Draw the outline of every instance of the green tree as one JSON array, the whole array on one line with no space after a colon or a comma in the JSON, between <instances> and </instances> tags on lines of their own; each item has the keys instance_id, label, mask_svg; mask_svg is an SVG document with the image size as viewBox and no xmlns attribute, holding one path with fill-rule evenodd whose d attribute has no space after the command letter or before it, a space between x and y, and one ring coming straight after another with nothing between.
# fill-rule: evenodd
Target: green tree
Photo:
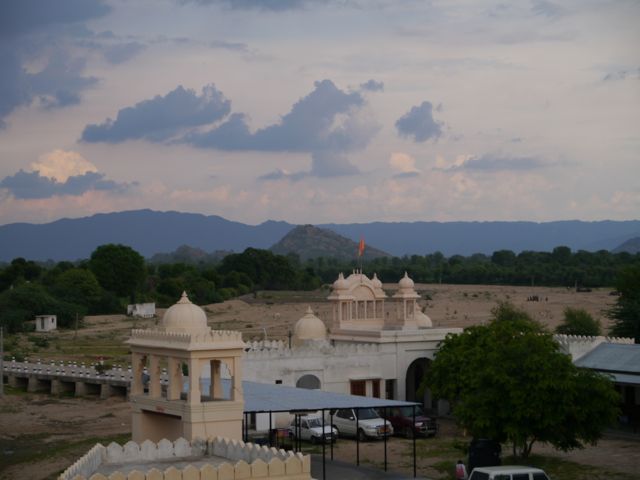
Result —
<instances>
[{"instance_id":1,"label":"green tree","mask_svg":"<svg viewBox=\"0 0 640 480\"><path fill-rule=\"evenodd\" d=\"M89 267L102 287L115 293L120 296L130 296L131 300L135 302L135 294L137 290L141 285L145 276L145 265L144 258L137 252L128 246L112 244L107 244L98 247L92 254L89 263Z\"/></svg>"},{"instance_id":2,"label":"green tree","mask_svg":"<svg viewBox=\"0 0 640 480\"><path fill-rule=\"evenodd\" d=\"M634 265L623 270L619 273L616 284L617 289L620 294L615 305L608 312L609 317L614 319L615 322L611 330L612 335L634 338L635 343L640 343L640 265Z\"/></svg>"},{"instance_id":3,"label":"green tree","mask_svg":"<svg viewBox=\"0 0 640 480\"><path fill-rule=\"evenodd\" d=\"M429 387L435 397L450 399L457 421L474 436L512 443L514 456L528 457L535 441L547 442L564 451L583 447L584 443L595 443L604 429L616 419L619 398L608 378L597 373L575 367L568 356L560 351L552 336L524 312L508 304L501 304L493 310L493 319L488 325L468 327L459 335L450 334L446 337L423 383L423 388Z\"/></svg>"},{"instance_id":4,"label":"green tree","mask_svg":"<svg viewBox=\"0 0 640 480\"><path fill-rule=\"evenodd\" d=\"M563 312L564 316L563 323L556 328L556 333L571 335L575 335L596 336L601 335L601 327L600 322L592 317L586 310L579 308L566 307Z\"/></svg>"},{"instance_id":5,"label":"green tree","mask_svg":"<svg viewBox=\"0 0 640 480\"><path fill-rule=\"evenodd\" d=\"M89 270L77 268L72 268L62 273L55 279L52 287L52 291L56 297L62 300L84 306L90 311L93 311L95 306L102 298L103 291L94 274Z\"/></svg>"}]
</instances>

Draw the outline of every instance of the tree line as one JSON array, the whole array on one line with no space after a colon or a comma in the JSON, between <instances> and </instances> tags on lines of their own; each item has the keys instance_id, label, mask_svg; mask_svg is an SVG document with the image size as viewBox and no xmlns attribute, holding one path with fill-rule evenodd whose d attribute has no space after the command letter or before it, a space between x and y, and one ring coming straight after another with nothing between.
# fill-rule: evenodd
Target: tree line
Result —
<instances>
[{"instance_id":1,"label":"tree line","mask_svg":"<svg viewBox=\"0 0 640 480\"><path fill-rule=\"evenodd\" d=\"M146 262L140 254L128 246L109 244L98 247L85 261L42 264L19 257L0 269L0 322L11 331L19 331L38 314L56 313L60 327L74 326L76 318L81 318L87 314L110 314L123 312L127 303L156 302L161 308L173 304L186 290L193 302L201 305L219 302L241 295L262 290L313 290L334 281L340 272L347 273L358 266L356 260L346 262L331 258L317 258L302 262L296 254L278 255L266 250L250 248L215 261L181 262L154 264ZM640 254L574 251L560 245L551 252L522 252L517 254L509 250L496 251L492 255L476 254L466 257L455 255L447 258L440 253L376 259L363 264L364 271L370 275L376 272L383 282L396 282L407 272L418 283L487 284L601 287L615 287L618 280L623 279L619 290L623 293L611 314L613 318L638 318L638 299L634 274L623 274L626 270L640 271ZM620 327L620 331L636 335L636 331Z\"/></svg>"}]
</instances>

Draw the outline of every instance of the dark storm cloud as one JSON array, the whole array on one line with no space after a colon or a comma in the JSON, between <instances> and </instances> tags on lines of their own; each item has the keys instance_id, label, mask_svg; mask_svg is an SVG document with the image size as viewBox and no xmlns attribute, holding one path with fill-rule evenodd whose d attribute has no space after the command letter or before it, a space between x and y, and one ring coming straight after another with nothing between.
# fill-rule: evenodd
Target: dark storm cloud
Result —
<instances>
[{"instance_id":1,"label":"dark storm cloud","mask_svg":"<svg viewBox=\"0 0 640 480\"><path fill-rule=\"evenodd\" d=\"M134 184L119 183L106 179L104 174L95 172L88 172L84 174L70 177L64 182L59 182L52 178L41 176L39 172L27 172L20 170L15 175L6 177L0 181L0 188L8 190L17 199L41 199L64 195L78 196L88 191L96 190L103 191L123 192L131 188Z\"/></svg>"},{"instance_id":2,"label":"dark storm cloud","mask_svg":"<svg viewBox=\"0 0 640 480\"><path fill-rule=\"evenodd\" d=\"M384 89L384 83L382 82L371 79L366 82L360 85L361 90L376 92L374 91L383 91Z\"/></svg>"},{"instance_id":3,"label":"dark storm cloud","mask_svg":"<svg viewBox=\"0 0 640 480\"><path fill-rule=\"evenodd\" d=\"M400 135L404 137L411 137L417 142L424 142L430 139L436 139L440 137L442 133L442 124L434 120L433 115L433 107L430 102L425 101L420 105L412 107L411 110L397 120L395 125Z\"/></svg>"},{"instance_id":4,"label":"dark storm cloud","mask_svg":"<svg viewBox=\"0 0 640 480\"><path fill-rule=\"evenodd\" d=\"M272 11L276 12L290 10L299 9L314 3L326 3L322 0L178 0L182 4L195 4L205 6L212 5L216 5L235 10L253 10Z\"/></svg>"},{"instance_id":5,"label":"dark storm cloud","mask_svg":"<svg viewBox=\"0 0 640 480\"><path fill-rule=\"evenodd\" d=\"M53 26L75 23L101 17L109 13L111 9L104 0L5 0L0 3L0 37L9 37Z\"/></svg>"},{"instance_id":6,"label":"dark storm cloud","mask_svg":"<svg viewBox=\"0 0 640 480\"><path fill-rule=\"evenodd\" d=\"M208 132L191 134L185 137L186 142L201 148L212 148L226 150L283 151L291 152L344 151L356 148L368 141L367 132L359 132L349 120L351 110L363 106L364 100L359 93L346 93L337 88L330 80L315 82L315 88L311 93L294 104L290 112L283 116L280 122L251 133L243 114L233 114L221 125ZM346 115L346 120L340 124L336 124L337 116Z\"/></svg>"},{"instance_id":7,"label":"dark storm cloud","mask_svg":"<svg viewBox=\"0 0 640 480\"><path fill-rule=\"evenodd\" d=\"M127 107L119 110L115 120L108 119L101 124L87 125L82 134L82 140L88 142L96 142L117 143L133 139L146 139L152 141L163 141L179 133L181 129L209 124L224 118L230 112L230 102L211 84L204 87L199 97L194 90L184 88L180 86L164 96L157 96L150 100L146 100L138 103L132 107Z\"/></svg>"},{"instance_id":8,"label":"dark storm cloud","mask_svg":"<svg viewBox=\"0 0 640 480\"><path fill-rule=\"evenodd\" d=\"M446 169L450 171L460 171L458 170L491 172L504 171L529 171L552 166L552 164L541 159L534 157L503 156L491 154L486 154L479 157L473 157L465 161L463 164Z\"/></svg>"}]
</instances>

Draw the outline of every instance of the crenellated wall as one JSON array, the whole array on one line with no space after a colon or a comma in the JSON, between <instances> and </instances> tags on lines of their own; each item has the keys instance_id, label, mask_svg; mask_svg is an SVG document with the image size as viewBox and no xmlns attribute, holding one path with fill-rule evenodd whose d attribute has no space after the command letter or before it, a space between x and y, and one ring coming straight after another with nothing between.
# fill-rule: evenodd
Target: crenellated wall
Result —
<instances>
[{"instance_id":1,"label":"crenellated wall","mask_svg":"<svg viewBox=\"0 0 640 480\"><path fill-rule=\"evenodd\" d=\"M571 355L573 361L575 361L591 351L601 343L630 344L634 343L634 338L616 337L594 336L564 335L565 334L557 334L553 336L564 352Z\"/></svg>"},{"instance_id":2,"label":"crenellated wall","mask_svg":"<svg viewBox=\"0 0 640 480\"><path fill-rule=\"evenodd\" d=\"M216 437L206 441L198 439L191 443L182 438L172 442L165 439L157 443L146 441L140 444L131 441L122 446L113 442L108 447L98 444L59 476L58 480L212 480L224 479L228 480L261 478L291 480L310 480L310 456L224 438ZM122 466L135 464L137 468L126 474L118 471L107 475L96 473L102 466ZM189 461L200 464L208 462L199 468L192 464L180 469L170 466L162 471L156 467L172 459L182 462Z\"/></svg>"}]
</instances>

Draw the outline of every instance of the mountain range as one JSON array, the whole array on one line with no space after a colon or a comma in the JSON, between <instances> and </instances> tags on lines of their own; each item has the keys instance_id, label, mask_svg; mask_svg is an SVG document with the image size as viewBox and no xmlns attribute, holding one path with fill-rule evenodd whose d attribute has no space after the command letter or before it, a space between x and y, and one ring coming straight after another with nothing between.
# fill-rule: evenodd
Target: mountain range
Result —
<instances>
[{"instance_id":1,"label":"mountain range","mask_svg":"<svg viewBox=\"0 0 640 480\"><path fill-rule=\"evenodd\" d=\"M19 256L33 260L71 260L87 258L97 246L108 243L118 243L129 245L147 258L159 253L174 251L183 244L209 252L219 250L241 252L247 247L268 248L277 243L296 226L282 221L267 221L255 226L232 221L216 216L188 213L136 210L101 214L75 219L63 219L44 224L14 223L0 226L0 261L8 261ZM587 222L574 220L537 223L533 222L382 222L355 224L324 224L317 227L331 230L357 243L363 237L366 243L395 256L441 252L445 255L483 253L490 254L497 250L508 249L517 252L524 250L549 251L562 244L574 250L612 250L631 238L640 236L640 220Z\"/></svg>"}]
</instances>

